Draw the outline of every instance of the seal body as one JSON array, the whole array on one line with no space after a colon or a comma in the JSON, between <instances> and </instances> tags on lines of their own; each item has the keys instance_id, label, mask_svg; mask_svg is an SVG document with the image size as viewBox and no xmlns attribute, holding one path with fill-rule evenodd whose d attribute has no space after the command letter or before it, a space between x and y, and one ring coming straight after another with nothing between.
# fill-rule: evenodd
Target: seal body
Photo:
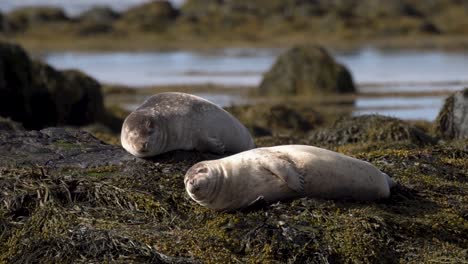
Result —
<instances>
[{"instance_id":1,"label":"seal body","mask_svg":"<svg viewBox=\"0 0 468 264\"><path fill-rule=\"evenodd\" d=\"M269 203L281 200L303 197L313 197L329 199L336 199L373 200L390 197L390 189L394 184L392 179L371 164L339 153L311 146L299 145L280 146L254 149L221 159L197 163L188 170L184 179L186 189L191 198L203 206L218 210L232 210L244 208L262 199Z\"/></svg>"},{"instance_id":2,"label":"seal body","mask_svg":"<svg viewBox=\"0 0 468 264\"><path fill-rule=\"evenodd\" d=\"M226 111L218 106L202 98L190 94L170 92L157 94L148 99L124 120L121 135L121 143L126 150L137 157L148 157L174 150L196 150L221 154L226 152L236 153L254 148L253 140L249 132L239 121Z\"/></svg>"}]
</instances>

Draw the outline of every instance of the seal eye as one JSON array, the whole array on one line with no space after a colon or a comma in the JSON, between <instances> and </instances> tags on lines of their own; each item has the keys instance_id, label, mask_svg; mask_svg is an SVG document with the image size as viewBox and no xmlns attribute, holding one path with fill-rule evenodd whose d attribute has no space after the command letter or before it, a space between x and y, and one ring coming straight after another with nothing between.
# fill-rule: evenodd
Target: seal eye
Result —
<instances>
[{"instance_id":1,"label":"seal eye","mask_svg":"<svg viewBox=\"0 0 468 264\"><path fill-rule=\"evenodd\" d=\"M208 171L209 170L205 167L201 168L200 168L195 172L198 173L207 173Z\"/></svg>"}]
</instances>

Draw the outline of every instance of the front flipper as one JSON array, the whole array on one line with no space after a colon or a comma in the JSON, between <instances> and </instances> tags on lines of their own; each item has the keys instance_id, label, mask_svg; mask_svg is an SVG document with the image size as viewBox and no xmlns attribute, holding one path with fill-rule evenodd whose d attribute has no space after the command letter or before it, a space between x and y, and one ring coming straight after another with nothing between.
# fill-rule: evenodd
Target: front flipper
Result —
<instances>
[{"instance_id":1,"label":"front flipper","mask_svg":"<svg viewBox=\"0 0 468 264\"><path fill-rule=\"evenodd\" d=\"M258 210L268 205L268 203L264 198L263 196L258 196L255 200L250 203L245 207L240 210L244 212L249 212Z\"/></svg>"},{"instance_id":2,"label":"front flipper","mask_svg":"<svg viewBox=\"0 0 468 264\"><path fill-rule=\"evenodd\" d=\"M224 154L225 150L225 147L222 141L218 139L211 137L207 137L199 140L197 145L197 149L203 152L211 152L217 154Z\"/></svg>"},{"instance_id":3,"label":"front flipper","mask_svg":"<svg viewBox=\"0 0 468 264\"><path fill-rule=\"evenodd\" d=\"M305 193L304 192L304 176L297 171L293 162L287 158L283 158L274 156L265 156L267 157L262 157L261 162L262 167L267 170L275 176L279 178L286 183L289 188L301 194Z\"/></svg>"}]
</instances>

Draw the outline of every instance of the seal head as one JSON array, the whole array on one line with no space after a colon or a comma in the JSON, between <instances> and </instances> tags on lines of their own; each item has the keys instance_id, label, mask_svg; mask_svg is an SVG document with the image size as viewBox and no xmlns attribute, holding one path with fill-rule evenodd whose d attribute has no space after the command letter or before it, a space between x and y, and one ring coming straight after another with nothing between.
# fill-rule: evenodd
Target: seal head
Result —
<instances>
[{"instance_id":1,"label":"seal head","mask_svg":"<svg viewBox=\"0 0 468 264\"><path fill-rule=\"evenodd\" d=\"M162 134L157 131L156 123L152 117L141 113L135 112L128 116L125 120L122 128L121 139L122 144L125 149L133 155L139 157L146 157L153 156L157 154L159 149L158 142L159 142L158 137Z\"/></svg>"},{"instance_id":2,"label":"seal head","mask_svg":"<svg viewBox=\"0 0 468 264\"><path fill-rule=\"evenodd\" d=\"M184 182L186 190L190 197L197 202L201 204L206 206L216 197L219 190L222 182L222 178L219 172L213 168L212 168L205 162L200 162L195 165L188 170L185 176Z\"/></svg>"}]
</instances>

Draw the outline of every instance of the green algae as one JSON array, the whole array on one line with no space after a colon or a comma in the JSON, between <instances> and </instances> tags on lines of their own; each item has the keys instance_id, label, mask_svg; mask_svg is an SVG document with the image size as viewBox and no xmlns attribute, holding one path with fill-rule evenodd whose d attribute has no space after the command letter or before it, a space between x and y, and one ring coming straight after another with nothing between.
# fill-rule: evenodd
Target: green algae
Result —
<instances>
[{"instance_id":1,"label":"green algae","mask_svg":"<svg viewBox=\"0 0 468 264\"><path fill-rule=\"evenodd\" d=\"M133 165L129 169L119 166L106 166L83 170L2 169L0 185L2 200L0 207L0 260L4 262L23 262L33 258L47 262L55 262L62 258L64 262L118 261L146 262L157 259L158 253L187 261L194 260L204 263L229 263L240 262L263 263L418 263L432 261L458 263L466 259L468 243L468 166L465 162L468 158L467 141L446 142L421 146L405 141L397 144L390 142L360 142L341 145L334 144L331 148L355 157L369 161L393 177L399 183L389 199L371 203L347 201L333 201L307 198L281 202L250 210L230 213L216 212L199 206L186 195L182 179L185 172L193 163L205 158L198 154L170 153L154 161ZM263 137L258 146L275 144L283 139L275 137Z\"/></svg>"}]
</instances>

